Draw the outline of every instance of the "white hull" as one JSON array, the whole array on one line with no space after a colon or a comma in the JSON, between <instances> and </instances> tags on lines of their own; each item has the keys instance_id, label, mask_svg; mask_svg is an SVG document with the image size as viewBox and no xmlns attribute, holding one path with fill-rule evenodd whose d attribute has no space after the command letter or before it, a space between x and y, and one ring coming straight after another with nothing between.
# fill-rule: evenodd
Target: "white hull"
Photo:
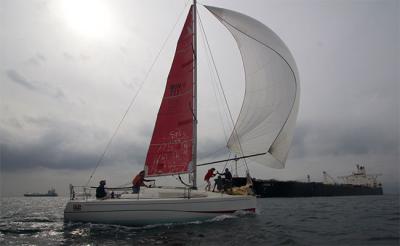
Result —
<instances>
[{"instance_id":1,"label":"white hull","mask_svg":"<svg viewBox=\"0 0 400 246\"><path fill-rule=\"evenodd\" d=\"M136 199L132 198L124 199L90 200L83 201L81 200L72 200L68 202L64 212L64 221L86 222L125 225L142 225L166 223L179 222L185 222L209 219L224 214L230 214L239 211L248 211L255 212L256 208L256 198L253 196L235 196L216 194L214 193L207 197L187 198L166 198Z\"/></svg>"}]
</instances>

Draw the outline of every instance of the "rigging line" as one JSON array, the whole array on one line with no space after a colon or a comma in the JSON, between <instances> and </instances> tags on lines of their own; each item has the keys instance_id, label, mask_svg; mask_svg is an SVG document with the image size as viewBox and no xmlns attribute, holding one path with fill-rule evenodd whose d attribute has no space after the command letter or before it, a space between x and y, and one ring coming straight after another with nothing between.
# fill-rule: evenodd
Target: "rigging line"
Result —
<instances>
[{"instance_id":1,"label":"rigging line","mask_svg":"<svg viewBox=\"0 0 400 246\"><path fill-rule=\"evenodd\" d=\"M207 47L206 42L204 38L205 34L204 27L201 28L202 33L204 36L201 36L204 45L203 48L208 59L206 59L210 74L210 77L213 82L212 85L217 104L219 105L223 105L218 99L217 93L222 94L215 78L215 72L210 61L211 60L209 52L207 52L206 47ZM226 143L227 141L228 143L228 138L225 127L224 126L224 122L221 110L222 107L218 107L218 112L220 120L222 124L223 131ZM226 148L226 146L224 147L219 149L212 154L209 155L205 158L212 156L213 156L217 153ZM230 150L228 154L228 159L229 159L232 153ZM230 161L226 161L224 168L225 169L229 162ZM226 115L226 118L229 118L229 115ZM205 5L201 4L199 4L203 6Z\"/></svg>"},{"instance_id":2,"label":"rigging line","mask_svg":"<svg viewBox=\"0 0 400 246\"><path fill-rule=\"evenodd\" d=\"M296 87L294 100L293 101L292 106L286 119L283 125L273 142L275 142L278 138L283 130L289 119L295 106L298 95L297 91L298 87L298 83L295 72L294 71L292 67L286 59L276 50L267 44L266 44L252 36L241 30L220 16L219 16L212 11L208 9L217 19L219 19L222 24L223 22L227 24L237 31L241 33L251 39L266 47L274 52L283 59L283 60L288 66L292 73ZM271 148L272 147L267 151L270 152Z\"/></svg>"},{"instance_id":3,"label":"rigging line","mask_svg":"<svg viewBox=\"0 0 400 246\"><path fill-rule=\"evenodd\" d=\"M228 138L227 134L225 130L224 124L223 117L221 112L220 103L218 99L217 92L219 92L218 89L218 85L216 86L212 83L211 82L213 90L217 105L218 112L219 118L221 122L222 127L226 143L227 141L228 143ZM212 81L214 81L215 85L217 83L213 72L212 65L211 66L209 55L205 47L206 47L206 44L204 39L205 33L204 34L204 29L201 29L203 34L203 36L201 36L204 46L203 47L205 53L208 59L206 59L210 74L210 77Z\"/></svg>"},{"instance_id":4,"label":"rigging line","mask_svg":"<svg viewBox=\"0 0 400 246\"><path fill-rule=\"evenodd\" d=\"M236 125L233 119L233 117L230 109L229 106L225 92L223 88L221 80L219 75L218 70L216 66L214 58L211 52L211 49L208 41L207 36L204 30L204 29L200 15L199 14L200 25L203 30L207 46L209 50L213 65L217 75L218 81L220 85L225 102L229 113L230 119L233 125L233 135L234 133L236 137L239 144L240 151L243 156L244 156L244 152L238 135L236 128ZM245 158L245 162L247 169L248 171L249 169L248 168L246 159Z\"/></svg>"},{"instance_id":5,"label":"rigging line","mask_svg":"<svg viewBox=\"0 0 400 246\"><path fill-rule=\"evenodd\" d=\"M204 51L207 56L208 59L206 59L210 74L210 76L211 80L215 82L216 85L217 83L215 77L214 70L212 69L212 65L210 61L212 59L208 56L210 56L207 51L205 47L206 47L206 44L204 39L205 33L204 34L204 29L201 29L204 36L201 36L204 45L203 47ZM220 120L222 124L223 131L226 143L228 141L228 137L226 132L225 130L223 118L220 107L218 107L218 113ZM212 82L213 91L216 99L217 104L220 105L217 94L219 91L220 93L218 85L215 86ZM216 151L206 157L202 158L208 158L212 156L213 156L219 152L227 147L225 146L221 148L220 148ZM229 154L228 158L230 158L231 152L229 152ZM229 118L229 116L226 117ZM225 166L227 165L226 163Z\"/></svg>"},{"instance_id":6,"label":"rigging line","mask_svg":"<svg viewBox=\"0 0 400 246\"><path fill-rule=\"evenodd\" d=\"M167 42L170 38L178 23L182 16L185 11L186 8L189 3L187 2L183 9L179 15L173 27L167 36L167 37L162 45L145 76L145 77L139 87L128 106L122 118L115 129L113 134L109 140L104 150L96 164L96 165L91 174L86 184L86 186L88 186L90 182L98 167L103 160L113 140L131 108L136 100L137 97L139 93L143 87L149 76L153 68L161 54L161 53L165 46Z\"/></svg>"},{"instance_id":7,"label":"rigging line","mask_svg":"<svg viewBox=\"0 0 400 246\"><path fill-rule=\"evenodd\" d=\"M192 187L192 186L184 182L181 176L179 174L178 176L179 180L181 183L187 187Z\"/></svg>"},{"instance_id":8,"label":"rigging line","mask_svg":"<svg viewBox=\"0 0 400 246\"><path fill-rule=\"evenodd\" d=\"M229 162L229 160L227 160L225 163L223 170L224 171L227 166ZM230 157L232 153L233 152L229 152L228 159L231 159L230 158Z\"/></svg>"}]
</instances>

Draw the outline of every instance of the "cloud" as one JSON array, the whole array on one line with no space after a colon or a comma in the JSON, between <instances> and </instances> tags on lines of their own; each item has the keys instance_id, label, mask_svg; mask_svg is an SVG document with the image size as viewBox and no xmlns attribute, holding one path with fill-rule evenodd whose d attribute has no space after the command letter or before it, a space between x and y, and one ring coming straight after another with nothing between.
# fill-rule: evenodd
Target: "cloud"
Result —
<instances>
[{"instance_id":1,"label":"cloud","mask_svg":"<svg viewBox=\"0 0 400 246\"><path fill-rule=\"evenodd\" d=\"M66 59L68 61L74 62L75 61L75 57L72 55L66 52L64 52L63 55L64 59Z\"/></svg>"},{"instance_id":2,"label":"cloud","mask_svg":"<svg viewBox=\"0 0 400 246\"><path fill-rule=\"evenodd\" d=\"M125 30L108 41L93 42L81 39L55 21L50 12L54 6L48 2L40 0L22 7L12 1L6 6L4 32L3 56L1 60L2 91L5 99L0 111L0 141L2 182L12 196L17 188L22 192L28 187L35 191L47 188L49 183L59 185L58 190L70 183L83 178L94 168L109 139L116 121L143 80L161 42L165 38L166 32L155 32L136 24L147 23L140 14L132 15L132 8L116 5L121 21L129 26L129 33ZM355 162L365 162L370 173L383 173L382 180L388 180L398 187L399 179L399 62L396 51L399 43L395 26L397 15L393 4L383 0L383 4L362 5L352 3L315 6L319 11L310 12L303 7L292 16L309 29L298 29L279 14L281 6L272 6L268 15L264 13L266 8L246 9L262 22L268 24L285 42L293 53L301 76L301 107L289 158L285 169L276 170L251 163L249 167L256 178L296 179L310 174L313 178L322 176L322 170L328 171L334 177L352 172ZM143 166L154 124L157 106L150 117L150 109L162 98L140 97L128 117L133 125L122 126L95 175L122 173L121 177ZM225 142L216 140L222 133L215 118L207 117L213 124L207 125L199 135L198 152L198 164L227 157ZM167 76L171 60L162 58L155 66L143 90L162 95L162 89L156 90L156 86L161 85L161 77ZM237 89L234 83L243 76L241 66L240 73L228 69L225 76L221 66L221 78L226 78L230 88ZM200 82L208 79L205 62L199 59L199 96L207 85ZM235 56L227 55L226 46L214 53L217 61L226 54L225 66L235 65ZM210 90L205 99L199 97L199 113L213 109ZM336 11L345 7L346 11L340 13L343 19L332 21ZM172 58L174 49L166 48L162 56ZM172 27L176 17L171 16L171 22L164 22L166 28ZM199 168L199 176L209 167ZM43 184L35 190L35 182ZM50 29L54 35L47 35ZM220 39L226 45L225 38Z\"/></svg>"},{"instance_id":3,"label":"cloud","mask_svg":"<svg viewBox=\"0 0 400 246\"><path fill-rule=\"evenodd\" d=\"M34 91L53 97L57 99L65 99L65 95L64 91L60 88L54 86L47 83L37 81L33 81L26 78L15 70L11 69L10 69L5 72L9 79L13 82L20 85L29 90Z\"/></svg>"},{"instance_id":4,"label":"cloud","mask_svg":"<svg viewBox=\"0 0 400 246\"><path fill-rule=\"evenodd\" d=\"M7 170L17 170L41 167L54 169L80 170L93 168L97 163L109 139L111 132L89 125L77 122L59 120L42 117L24 117L23 120L8 119L9 122L18 122L14 129L21 131L28 129L40 129L38 133L32 134L15 134L0 128L2 159L2 169ZM325 125L316 126L304 123L300 123L296 129L290 155L290 159L316 158L355 155L381 155L390 156L394 159L399 158L399 142L396 135L386 135L375 128L357 128L339 127L335 128ZM144 165L147 151L148 138L135 138L123 132L118 133L101 164L110 166L122 164ZM210 139L201 139L198 145L198 155L199 163L220 158L228 153L223 142ZM148 136L151 127L143 126L142 130Z\"/></svg>"},{"instance_id":5,"label":"cloud","mask_svg":"<svg viewBox=\"0 0 400 246\"><path fill-rule=\"evenodd\" d=\"M38 90L38 88L31 82L14 70L11 69L6 71L6 75L14 82L30 90Z\"/></svg>"},{"instance_id":6,"label":"cloud","mask_svg":"<svg viewBox=\"0 0 400 246\"><path fill-rule=\"evenodd\" d=\"M0 138L2 161L2 169L5 171L17 171L39 168L74 170L81 170L94 168L98 162L101 155L111 136L111 132L101 128L79 122L41 117L24 116L19 120L9 117L7 121L12 123L7 125L7 128L0 128ZM123 165L134 165L143 166L146 157L149 138L153 126L143 125L140 132L139 137L134 137L125 132L118 132L100 165L114 166ZM214 160L219 159L223 156L226 157L227 151L223 142L210 139L203 139L199 142L198 161ZM14 124L17 121L18 125ZM19 132L23 134L16 134Z\"/></svg>"},{"instance_id":7,"label":"cloud","mask_svg":"<svg viewBox=\"0 0 400 246\"><path fill-rule=\"evenodd\" d=\"M5 116L5 113L4 115L3 113L2 118L0 122L5 125L3 126L8 126L15 129L22 129L22 126L18 119L14 118L9 118Z\"/></svg>"},{"instance_id":8,"label":"cloud","mask_svg":"<svg viewBox=\"0 0 400 246\"><path fill-rule=\"evenodd\" d=\"M86 168L95 162L95 156L89 151L81 149L71 141L71 137L78 134L73 133L80 128L76 126L74 130L63 130L66 124L57 126L49 126L55 123L42 118L35 119L31 118L25 118L23 125L27 134L26 139L25 137L10 133L2 128L0 134L2 137L1 142L2 170L18 170L27 168L46 167L55 169L64 168L68 169L68 165L73 169L79 169ZM46 130L41 130L39 134L28 134L27 128L32 128L36 125L41 125Z\"/></svg>"},{"instance_id":9,"label":"cloud","mask_svg":"<svg viewBox=\"0 0 400 246\"><path fill-rule=\"evenodd\" d=\"M399 158L399 140L395 129L391 129L394 131L384 131L375 127L367 125L362 126L352 125L342 126L338 125L334 127L331 125L318 125L299 123L298 127L296 128L291 151L291 157L296 158L300 158L316 156L329 156L352 155L372 154L387 155Z\"/></svg>"},{"instance_id":10,"label":"cloud","mask_svg":"<svg viewBox=\"0 0 400 246\"><path fill-rule=\"evenodd\" d=\"M20 135L14 134L4 129L0 128L2 165L2 169L6 171L14 171L38 168L39 167L53 169L78 170L91 169L95 167L109 139L110 134L104 130L100 129L96 129L90 126L74 122L55 120L42 117L35 118L31 117L25 117L22 124L24 129L40 127L40 132L35 134ZM138 142L134 142L122 134L116 137L115 142L107 152L101 164L109 166L128 163L133 164L143 164L145 159L146 149L142 143Z\"/></svg>"},{"instance_id":11,"label":"cloud","mask_svg":"<svg viewBox=\"0 0 400 246\"><path fill-rule=\"evenodd\" d=\"M199 141L198 146L198 154L197 154L199 162L204 162L209 160L213 161L223 159L225 159L229 153L229 151L227 147L225 142L221 140L219 141L210 138L206 138Z\"/></svg>"},{"instance_id":12,"label":"cloud","mask_svg":"<svg viewBox=\"0 0 400 246\"><path fill-rule=\"evenodd\" d=\"M36 54L36 55L32 57L28 60L27 59L26 64L39 65L42 63L47 61L46 57L43 55L39 53Z\"/></svg>"}]
</instances>

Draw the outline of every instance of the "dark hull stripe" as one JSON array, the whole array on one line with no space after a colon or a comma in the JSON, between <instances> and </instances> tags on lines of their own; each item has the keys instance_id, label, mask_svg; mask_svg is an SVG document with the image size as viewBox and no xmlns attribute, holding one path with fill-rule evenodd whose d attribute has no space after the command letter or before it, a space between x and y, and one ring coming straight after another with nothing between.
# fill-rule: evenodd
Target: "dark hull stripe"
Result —
<instances>
[{"instance_id":1,"label":"dark hull stripe","mask_svg":"<svg viewBox=\"0 0 400 246\"><path fill-rule=\"evenodd\" d=\"M245 211L254 212L257 210L254 208L249 208L245 209L230 210L220 211L192 211L172 210L117 210L97 211L82 211L68 212L64 212L64 214L68 214L87 213L99 213L108 212L106 213L113 212L158 212L174 212L193 213L233 213L237 211Z\"/></svg>"},{"instance_id":2,"label":"dark hull stripe","mask_svg":"<svg viewBox=\"0 0 400 246\"><path fill-rule=\"evenodd\" d=\"M168 205L173 204L174 206L177 202L173 200L169 202L155 202L148 201L152 199L148 199L146 202L145 199L137 199L139 200L135 200L134 199L135 203L130 203L133 201L121 202L109 202L93 201L71 200L70 203L74 203L83 204L86 206L94 206L99 205L104 206L125 205L133 206L152 205L156 204L159 205ZM252 199L244 198L240 199L240 198L227 199L222 201L220 200L206 200L196 201L197 197L192 199L188 199L183 202L180 202L180 204L186 204L207 203L217 203L224 202L243 201L247 201ZM136 201L142 201L144 202L137 202L136 204Z\"/></svg>"}]
</instances>

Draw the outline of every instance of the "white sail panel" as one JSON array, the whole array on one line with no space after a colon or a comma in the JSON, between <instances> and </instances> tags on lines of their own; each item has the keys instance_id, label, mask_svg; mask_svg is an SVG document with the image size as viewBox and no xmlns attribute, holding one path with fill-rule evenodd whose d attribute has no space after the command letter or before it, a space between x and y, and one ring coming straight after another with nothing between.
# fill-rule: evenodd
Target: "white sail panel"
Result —
<instances>
[{"instance_id":1,"label":"white sail panel","mask_svg":"<svg viewBox=\"0 0 400 246\"><path fill-rule=\"evenodd\" d=\"M227 9L205 6L230 31L237 43L242 57L246 81L244 101L236 124L227 145L233 151L241 155L251 155L265 152L267 154L251 158L257 162L275 168L283 168L285 164L292 139L294 126L299 105L299 78L296 65L290 52L281 39L270 29L258 21L245 15Z\"/></svg>"}]
</instances>

